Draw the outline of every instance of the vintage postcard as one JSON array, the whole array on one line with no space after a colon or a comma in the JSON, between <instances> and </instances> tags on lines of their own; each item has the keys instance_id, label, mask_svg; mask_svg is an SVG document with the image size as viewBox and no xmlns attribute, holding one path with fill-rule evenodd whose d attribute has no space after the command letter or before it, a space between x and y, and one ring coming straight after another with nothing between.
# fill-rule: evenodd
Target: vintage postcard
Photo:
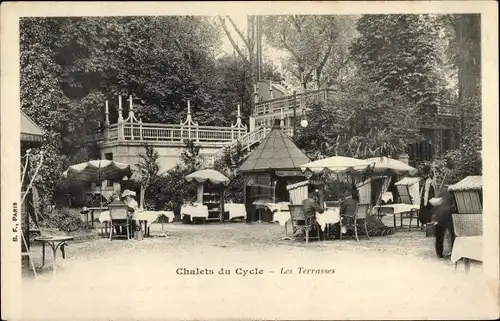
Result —
<instances>
[{"instance_id":1,"label":"vintage postcard","mask_svg":"<svg viewBox=\"0 0 500 321\"><path fill-rule=\"evenodd\" d=\"M1 212L2 320L266 320L498 319L500 312L499 275L498 152L498 5L494 1L272 1L264 2L6 2L1 5Z\"/></svg>"}]
</instances>

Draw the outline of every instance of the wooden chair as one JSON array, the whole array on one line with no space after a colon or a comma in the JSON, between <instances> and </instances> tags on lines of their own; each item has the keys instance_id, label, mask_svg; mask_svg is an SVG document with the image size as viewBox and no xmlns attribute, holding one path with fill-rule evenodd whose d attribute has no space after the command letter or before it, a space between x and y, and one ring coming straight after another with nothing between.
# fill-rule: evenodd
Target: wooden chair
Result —
<instances>
[{"instance_id":1,"label":"wooden chair","mask_svg":"<svg viewBox=\"0 0 500 321\"><path fill-rule=\"evenodd\" d=\"M413 205L415 200L413 198L410 193L408 185L396 185L397 188L399 196L399 202L403 204L408 204ZM416 218L417 224L417 228L419 228L420 224L418 223L420 223L418 219L419 211L418 209L412 209L408 214L409 219L409 223L408 230L409 232L411 229L411 225L413 218ZM403 215L401 215L401 227L403 223Z\"/></svg>"},{"instance_id":2,"label":"wooden chair","mask_svg":"<svg viewBox=\"0 0 500 321\"><path fill-rule=\"evenodd\" d=\"M312 223L312 217L307 218L305 214L303 206L300 204L290 204L289 207L291 218L292 226L294 231L293 237L296 238L296 232L302 230L305 232L305 240L307 245L309 238L309 232L314 229L318 232L317 230L317 226L312 226L311 221ZM317 237L311 237L319 240L319 232Z\"/></svg>"},{"instance_id":3,"label":"wooden chair","mask_svg":"<svg viewBox=\"0 0 500 321\"><path fill-rule=\"evenodd\" d=\"M120 226L125 227L126 229L126 236L127 240L130 240L130 235L131 219L129 216L128 209L125 207L121 208L110 208L110 234L109 238L111 242L114 232L114 228ZM124 237L121 235L115 235L115 237Z\"/></svg>"},{"instance_id":4,"label":"wooden chair","mask_svg":"<svg viewBox=\"0 0 500 321\"><path fill-rule=\"evenodd\" d=\"M368 239L370 239L367 228L367 222L366 220L368 213L370 207L369 204L357 204L356 209L354 213L349 213L341 215L340 226L341 231L340 236L341 241L342 239L342 226L344 226L342 223L342 217L348 218L348 222L346 226L348 230L353 229L355 234L356 240L359 241L358 232L358 228L359 224L357 223L362 223L363 227L364 227L365 233Z\"/></svg>"}]
</instances>

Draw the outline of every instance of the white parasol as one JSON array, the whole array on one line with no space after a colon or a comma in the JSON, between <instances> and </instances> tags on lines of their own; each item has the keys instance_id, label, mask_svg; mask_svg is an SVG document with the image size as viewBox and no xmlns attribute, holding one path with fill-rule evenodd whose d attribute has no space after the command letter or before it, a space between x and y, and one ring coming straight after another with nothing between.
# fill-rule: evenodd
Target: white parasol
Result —
<instances>
[{"instance_id":1,"label":"white parasol","mask_svg":"<svg viewBox=\"0 0 500 321\"><path fill-rule=\"evenodd\" d=\"M366 160L361 160L359 159L341 156L335 156L323 159L322 159L299 166L303 172L309 171L315 174L327 174L334 173L332 174L364 173L370 170L373 164L373 163Z\"/></svg>"},{"instance_id":2,"label":"white parasol","mask_svg":"<svg viewBox=\"0 0 500 321\"><path fill-rule=\"evenodd\" d=\"M208 169L203 169L205 170L200 170L192 173L186 176L185 179L189 182L195 180L200 183L205 183L203 182L209 181L213 184L217 185L220 184L228 185L230 181L226 176L219 172L214 170Z\"/></svg>"},{"instance_id":3,"label":"white parasol","mask_svg":"<svg viewBox=\"0 0 500 321\"><path fill-rule=\"evenodd\" d=\"M373 172L378 173L393 173L397 175L415 175L419 172L417 169L401 161L394 159L386 157L376 157L370 158L365 160L374 164L373 168Z\"/></svg>"}]
</instances>

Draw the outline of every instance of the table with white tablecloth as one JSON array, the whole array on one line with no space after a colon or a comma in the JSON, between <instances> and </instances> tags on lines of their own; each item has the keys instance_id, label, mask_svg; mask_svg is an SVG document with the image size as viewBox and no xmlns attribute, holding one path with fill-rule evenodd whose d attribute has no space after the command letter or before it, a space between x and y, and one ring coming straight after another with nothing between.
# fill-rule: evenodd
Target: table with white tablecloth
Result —
<instances>
[{"instance_id":1,"label":"table with white tablecloth","mask_svg":"<svg viewBox=\"0 0 500 321\"><path fill-rule=\"evenodd\" d=\"M326 228L328 224L336 224L340 222L340 208L336 207L337 208L330 208L326 209L324 213L317 213L316 216L316 220L317 222L320 226L323 232Z\"/></svg>"},{"instance_id":2,"label":"table with white tablecloth","mask_svg":"<svg viewBox=\"0 0 500 321\"><path fill-rule=\"evenodd\" d=\"M164 216L169 218L169 223L173 220L175 216L173 212L169 211L141 211L139 210L133 213L132 220L139 221L146 221L148 226L148 227L154 222L161 216ZM100 215L98 220L102 223L110 221L110 216L109 211L103 211Z\"/></svg>"},{"instance_id":3,"label":"table with white tablecloth","mask_svg":"<svg viewBox=\"0 0 500 321\"><path fill-rule=\"evenodd\" d=\"M287 202L281 202L277 203L268 203L264 205L273 213L276 212L284 212L289 211L289 207L287 206L291 203Z\"/></svg>"},{"instance_id":4,"label":"table with white tablecloth","mask_svg":"<svg viewBox=\"0 0 500 321\"><path fill-rule=\"evenodd\" d=\"M291 219L291 215L289 211L278 211L273 213L273 222L278 222L281 226L285 226L290 219Z\"/></svg>"},{"instance_id":5,"label":"table with white tablecloth","mask_svg":"<svg viewBox=\"0 0 500 321\"><path fill-rule=\"evenodd\" d=\"M453 246L451 257L452 262L456 264L459 260L463 259L465 263L467 272L469 270L469 266L470 260L478 261L482 262L483 258L482 254L483 248L483 240L482 236L469 236L463 237L456 237Z\"/></svg>"},{"instance_id":6,"label":"table with white tablecloth","mask_svg":"<svg viewBox=\"0 0 500 321\"><path fill-rule=\"evenodd\" d=\"M209 215L208 207L206 205L198 204L194 203L196 204L190 205L182 205L181 208L181 218L185 217L183 216L185 215L189 215L191 219L196 218L198 218L207 219Z\"/></svg>"},{"instance_id":7,"label":"table with white tablecloth","mask_svg":"<svg viewBox=\"0 0 500 321\"><path fill-rule=\"evenodd\" d=\"M234 203L225 203L224 206L224 210L229 212L229 218L230 220L234 218L241 218L245 219L247 215L245 206L244 204Z\"/></svg>"},{"instance_id":8,"label":"table with white tablecloth","mask_svg":"<svg viewBox=\"0 0 500 321\"><path fill-rule=\"evenodd\" d=\"M373 211L372 213L380 215L382 214L384 215L389 214L393 215L393 220L394 228L398 227L397 226L396 221L396 215L399 214L401 218L401 228L403 221L402 215L406 213L411 213L409 214L417 213L420 207L419 205L411 204L406 204L398 203L396 204L390 204L375 206L373 207ZM418 218L416 215L415 217L418 223Z\"/></svg>"},{"instance_id":9,"label":"table with white tablecloth","mask_svg":"<svg viewBox=\"0 0 500 321\"><path fill-rule=\"evenodd\" d=\"M149 236L148 230L150 229L152 223L156 221L159 217L163 216L168 217L170 223L174 219L175 215L172 211L146 211L136 210L132 216L132 220L139 222L140 221L145 221L146 232ZM110 215L109 211L103 211L98 218L101 223L106 223L106 233L107 231L107 224L110 220ZM163 230L163 224L162 226L162 232Z\"/></svg>"}]
</instances>

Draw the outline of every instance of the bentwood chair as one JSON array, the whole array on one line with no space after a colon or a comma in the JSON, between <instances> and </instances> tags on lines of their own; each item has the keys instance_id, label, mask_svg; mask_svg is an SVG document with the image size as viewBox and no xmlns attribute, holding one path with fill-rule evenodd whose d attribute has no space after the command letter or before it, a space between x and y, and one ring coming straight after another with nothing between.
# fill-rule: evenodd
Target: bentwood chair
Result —
<instances>
[{"instance_id":1,"label":"bentwood chair","mask_svg":"<svg viewBox=\"0 0 500 321\"><path fill-rule=\"evenodd\" d=\"M342 239L342 226L345 226L346 226L347 230L354 230L354 234L357 241L359 241L358 232L358 227L363 227L366 235L368 239L370 239L369 234L367 228L367 217L369 209L369 204L357 204L356 209L354 213L348 213L341 215L340 225L341 231L340 235L340 239ZM343 225L342 218L343 217L347 218L347 224Z\"/></svg>"},{"instance_id":2,"label":"bentwood chair","mask_svg":"<svg viewBox=\"0 0 500 321\"><path fill-rule=\"evenodd\" d=\"M306 217L304 210L303 205L299 204L290 204L288 206L290 211L291 219L293 230L293 236L295 240L300 231L304 231L306 244L308 243L310 237L309 236L310 231L316 230L317 236L310 238L319 240L319 231L317 231L317 226L312 226L312 217Z\"/></svg>"},{"instance_id":3,"label":"bentwood chair","mask_svg":"<svg viewBox=\"0 0 500 321\"><path fill-rule=\"evenodd\" d=\"M131 219L128 212L127 207L121 208L110 208L109 214L110 216L110 220L111 226L109 239L112 240L113 236L116 238L119 237L125 237L130 240ZM126 236L121 235L117 234L117 235L112 235L114 234L115 227L119 227L118 226L126 228Z\"/></svg>"}]
</instances>

